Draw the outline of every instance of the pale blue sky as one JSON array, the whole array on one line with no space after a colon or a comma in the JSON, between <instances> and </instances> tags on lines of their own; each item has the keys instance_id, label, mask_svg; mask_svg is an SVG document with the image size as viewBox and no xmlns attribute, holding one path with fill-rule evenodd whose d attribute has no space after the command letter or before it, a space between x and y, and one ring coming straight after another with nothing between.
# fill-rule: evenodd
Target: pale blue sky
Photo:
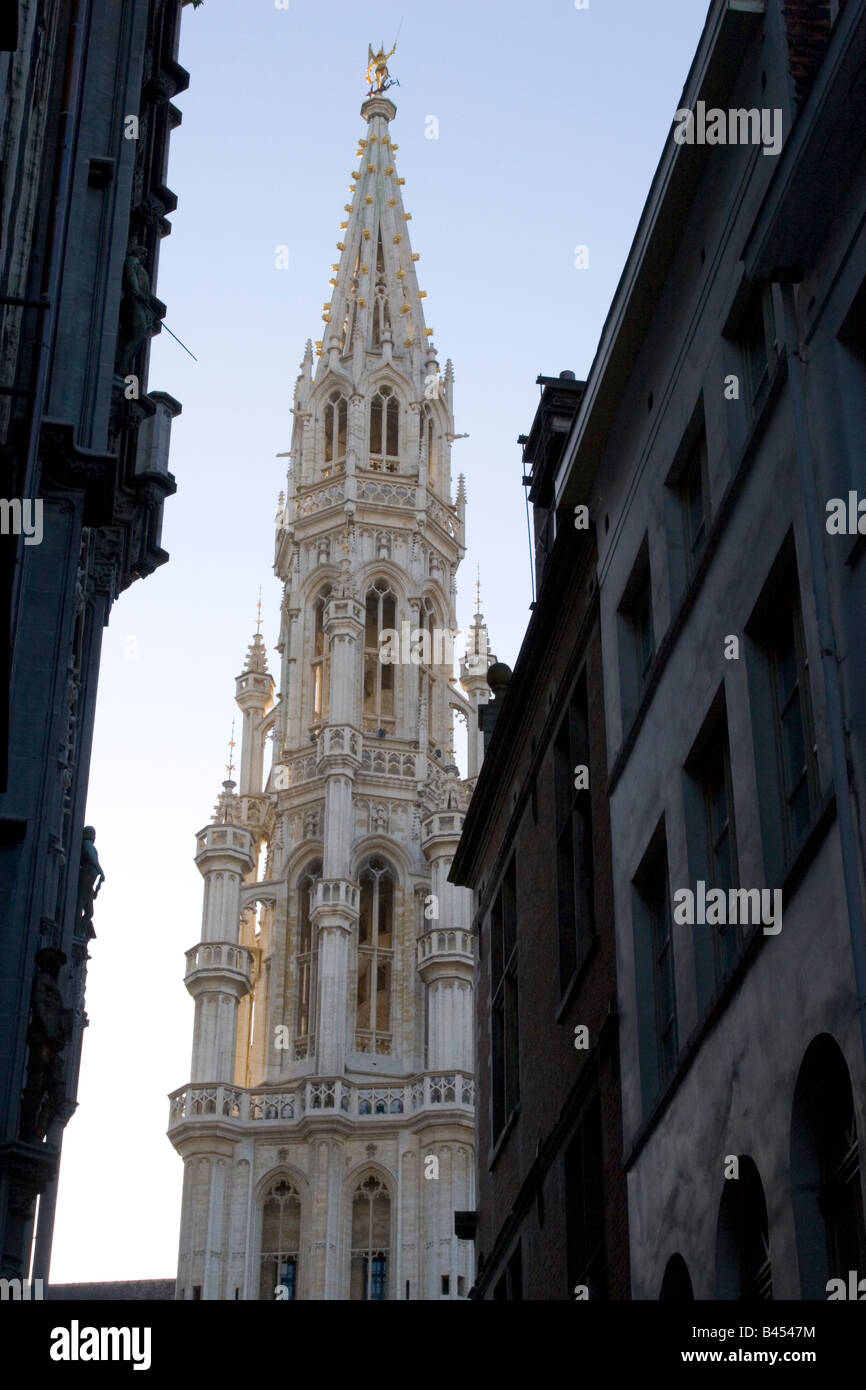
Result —
<instances>
[{"instance_id":1,"label":"pale blue sky","mask_svg":"<svg viewBox=\"0 0 866 1390\"><path fill-rule=\"evenodd\" d=\"M568 369L585 378L706 17L707 0L597 0L578 11L572 1L456 0L291 0L287 11L268 0L209 0L183 11L182 64L191 72L191 89L176 99L185 119L172 138L169 182L180 201L163 244L157 294L169 306L166 322L199 359L194 363L166 333L154 345L149 383L184 402L173 430L171 465L179 490L166 504L163 540L170 563L120 597L105 635L88 810L108 881L97 900L78 1111L66 1130L51 1278L56 1282L172 1276L175 1272L182 1165L166 1138L167 1093L188 1080L193 1006L183 986L184 950L200 939L201 880L193 861L195 831L209 820L225 767L236 677L253 631L260 584L266 642L276 641L280 592L273 574L273 520L291 436L291 397L305 341L322 337L322 310L359 135L368 41L391 43L403 18L392 70L398 114L392 126L412 240L440 362L454 361L456 430L470 435L454 446L454 468L467 476L467 555L458 577L460 629L470 622L478 563L493 652L513 665L528 617L530 577L518 434L528 431L539 398L535 377ZM274 247L289 247L289 270L274 269ZM589 247L589 269L574 269L576 245ZM439 118L439 140L424 138L428 115Z\"/></svg>"}]
</instances>

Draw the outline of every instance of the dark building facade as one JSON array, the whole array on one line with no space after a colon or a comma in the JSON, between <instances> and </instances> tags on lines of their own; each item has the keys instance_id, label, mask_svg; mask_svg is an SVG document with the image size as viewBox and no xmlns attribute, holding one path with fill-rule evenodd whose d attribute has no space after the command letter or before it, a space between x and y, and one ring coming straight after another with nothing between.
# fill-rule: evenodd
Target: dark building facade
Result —
<instances>
[{"instance_id":1,"label":"dark building facade","mask_svg":"<svg viewBox=\"0 0 866 1390\"><path fill-rule=\"evenodd\" d=\"M582 909L600 932L614 922L623 1143L609 1180L626 1182L631 1298L673 1301L848 1298L866 1273L862 1144L866 1124L866 953L863 803L866 792L866 538L866 232L861 212L866 191L866 8L861 0L714 0L587 380L544 497L533 476L537 542L543 552L538 600L509 689L505 692L453 872L477 890L483 963L477 999L479 1112L479 1296L521 1297L543 1296L527 1199L548 1131L526 1112L548 1103L551 1120L578 1079L566 1031L589 1018L589 1001L556 1022L552 983L562 962L561 918L547 883L561 880L555 774L556 731L575 695L565 667L586 657L594 863L582 877L612 896ZM577 1231L563 1163L555 1207L544 1187L546 1222ZM538 788L539 841L526 861L533 815L530 759L555 759ZM557 575L584 573L578 604L564 612ZM517 888L504 950L491 942L510 884ZM586 1212L605 1190L587 1163L578 1172ZM496 1095L504 1073L506 1124ZM596 613L585 638L583 609Z\"/></svg>"},{"instance_id":2,"label":"dark building facade","mask_svg":"<svg viewBox=\"0 0 866 1390\"><path fill-rule=\"evenodd\" d=\"M3 628L0 691L0 1272L8 1278L28 1277L36 1203L40 1199L32 1277L47 1277L62 1129L74 1110L84 1014L84 985L98 860L84 818L102 631L117 596L168 559L160 543L163 502L176 487L168 466L169 426L181 407L168 394L148 391L149 344L166 309L154 295L160 241L177 201L165 183L170 131L181 119L171 100L189 81L176 59L182 0L9 0L0 19L0 619Z\"/></svg>"},{"instance_id":3,"label":"dark building facade","mask_svg":"<svg viewBox=\"0 0 866 1390\"><path fill-rule=\"evenodd\" d=\"M595 540L591 527L570 526L554 541L552 507L555 470L586 385L567 372L556 378L540 378L542 399L524 448L535 526L535 570L539 596L514 672L493 665L487 677L496 698L479 711L487 749L451 876L476 890L476 931L479 955L476 1014L478 1159L475 1299L625 1299L629 1294L625 1180L621 1165L621 1107L617 1042L615 955L609 825L605 785L606 752Z\"/></svg>"}]
</instances>

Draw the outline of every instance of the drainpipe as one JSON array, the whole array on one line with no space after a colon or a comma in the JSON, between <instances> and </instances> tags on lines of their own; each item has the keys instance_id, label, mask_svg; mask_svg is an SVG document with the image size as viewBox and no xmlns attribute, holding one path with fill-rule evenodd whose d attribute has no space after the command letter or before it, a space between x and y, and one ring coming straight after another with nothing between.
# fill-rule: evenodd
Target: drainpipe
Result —
<instances>
[{"instance_id":1,"label":"drainpipe","mask_svg":"<svg viewBox=\"0 0 866 1390\"><path fill-rule=\"evenodd\" d=\"M811 452L803 384L805 362L801 354L800 336L793 284L803 277L796 271L776 270L771 277L779 285L784 308L785 339L791 361L789 380L794 416L796 446L803 494L819 635L831 749L833 778L843 869L843 876L857 994L857 1004L863 1050L866 1059L866 942L856 834L852 812L844 729L844 711L835 638L832 624L821 520L825 512L818 499L815 469Z\"/></svg>"}]
</instances>

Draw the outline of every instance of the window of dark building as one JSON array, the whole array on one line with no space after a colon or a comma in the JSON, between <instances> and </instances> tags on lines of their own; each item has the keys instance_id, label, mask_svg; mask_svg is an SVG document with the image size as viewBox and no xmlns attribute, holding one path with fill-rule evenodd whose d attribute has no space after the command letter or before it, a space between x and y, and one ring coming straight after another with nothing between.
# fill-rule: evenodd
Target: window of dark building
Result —
<instances>
[{"instance_id":1,"label":"window of dark building","mask_svg":"<svg viewBox=\"0 0 866 1390\"><path fill-rule=\"evenodd\" d=\"M628 724L635 714L644 690L654 654L655 647L652 608L652 593L648 546L646 539L640 551L619 607L619 634L621 693L624 724Z\"/></svg>"},{"instance_id":2,"label":"window of dark building","mask_svg":"<svg viewBox=\"0 0 866 1390\"><path fill-rule=\"evenodd\" d=\"M779 627L769 647L772 666L774 720L783 814L791 847L800 841L811 820L811 803L809 769L810 747L813 740L808 697L808 664L804 646L798 593L791 589L779 606Z\"/></svg>"},{"instance_id":3,"label":"window of dark building","mask_svg":"<svg viewBox=\"0 0 866 1390\"><path fill-rule=\"evenodd\" d=\"M636 984L641 1062L641 1078L644 1103L647 1107L672 1074L678 1056L678 1042L675 973L667 854L663 831L661 826L655 833L633 884Z\"/></svg>"},{"instance_id":4,"label":"window of dark building","mask_svg":"<svg viewBox=\"0 0 866 1390\"><path fill-rule=\"evenodd\" d=\"M775 362L775 326L771 291L769 286L761 286L755 292L749 304L740 326L739 337L745 380L745 397L752 413L757 413L763 403L768 389L771 372Z\"/></svg>"},{"instance_id":5,"label":"window of dark building","mask_svg":"<svg viewBox=\"0 0 866 1390\"><path fill-rule=\"evenodd\" d=\"M512 857L494 901L490 915L491 963L491 1069L492 1137L495 1144L519 1102L518 966L516 903L516 878L515 861Z\"/></svg>"},{"instance_id":6,"label":"window of dark building","mask_svg":"<svg viewBox=\"0 0 866 1390\"><path fill-rule=\"evenodd\" d=\"M604 1211L603 1148L600 1098L597 1092L590 1102L565 1152L564 1158L565 1168L567 1259L569 1297L577 1285L585 1285L590 1299L603 1299L607 1297L607 1270Z\"/></svg>"},{"instance_id":7,"label":"window of dark building","mask_svg":"<svg viewBox=\"0 0 866 1390\"><path fill-rule=\"evenodd\" d=\"M704 882L707 892L717 888L725 893L739 885L729 742L724 698L720 697L686 765L687 774L685 804L690 867L695 889L699 880ZM695 927L695 957L699 1006L705 1007L717 987L727 978L740 956L743 948L742 925L737 922Z\"/></svg>"},{"instance_id":8,"label":"window of dark building","mask_svg":"<svg viewBox=\"0 0 866 1390\"><path fill-rule=\"evenodd\" d=\"M755 641L750 651L750 687L754 735L768 882L781 883L784 871L801 846L813 822L819 801L817 758L811 698L809 663L805 642L801 599L795 561L791 558L775 568L746 633Z\"/></svg>"},{"instance_id":9,"label":"window of dark building","mask_svg":"<svg viewBox=\"0 0 866 1390\"><path fill-rule=\"evenodd\" d=\"M717 1233L716 1260L716 1299L750 1302L772 1299L772 1275L770 1262L767 1209L762 1182L756 1166L750 1157L742 1154L739 1158L739 1175L726 1180L720 1205Z\"/></svg>"},{"instance_id":10,"label":"window of dark building","mask_svg":"<svg viewBox=\"0 0 866 1390\"><path fill-rule=\"evenodd\" d=\"M709 498L706 435L702 432L690 450L679 480L678 493L683 531L685 569L688 580L692 578L705 548L709 523Z\"/></svg>"},{"instance_id":11,"label":"window of dark building","mask_svg":"<svg viewBox=\"0 0 866 1390\"><path fill-rule=\"evenodd\" d=\"M590 791L586 784L590 762L588 694L585 673L579 680L554 741L554 785L559 973L560 991L564 993L586 955L595 933L593 831Z\"/></svg>"},{"instance_id":12,"label":"window of dark building","mask_svg":"<svg viewBox=\"0 0 866 1390\"><path fill-rule=\"evenodd\" d=\"M791 1181L802 1299L826 1299L828 1279L841 1277L847 1287L849 1270L866 1271L866 1235L861 1184L859 1144L850 1075L842 1050L828 1033L813 1040L806 1052L795 1086L791 1125Z\"/></svg>"},{"instance_id":13,"label":"window of dark building","mask_svg":"<svg viewBox=\"0 0 866 1390\"><path fill-rule=\"evenodd\" d=\"M664 491L664 504L668 549L668 564L672 603L676 603L689 587L705 550L710 522L710 501L707 444L702 397L700 397L674 458Z\"/></svg>"}]
</instances>

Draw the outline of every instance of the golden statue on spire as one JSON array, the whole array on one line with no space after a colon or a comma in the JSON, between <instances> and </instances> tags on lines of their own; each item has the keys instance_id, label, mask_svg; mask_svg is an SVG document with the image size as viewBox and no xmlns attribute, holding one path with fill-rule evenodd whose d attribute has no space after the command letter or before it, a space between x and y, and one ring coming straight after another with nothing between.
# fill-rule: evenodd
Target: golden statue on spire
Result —
<instances>
[{"instance_id":1,"label":"golden statue on spire","mask_svg":"<svg viewBox=\"0 0 866 1390\"><path fill-rule=\"evenodd\" d=\"M390 52L386 54L383 42L378 52L374 54L372 46L368 44L368 65L366 75L366 79L369 85L369 96L385 93L392 85L400 85L389 75L387 63L396 50L396 41Z\"/></svg>"}]
</instances>

